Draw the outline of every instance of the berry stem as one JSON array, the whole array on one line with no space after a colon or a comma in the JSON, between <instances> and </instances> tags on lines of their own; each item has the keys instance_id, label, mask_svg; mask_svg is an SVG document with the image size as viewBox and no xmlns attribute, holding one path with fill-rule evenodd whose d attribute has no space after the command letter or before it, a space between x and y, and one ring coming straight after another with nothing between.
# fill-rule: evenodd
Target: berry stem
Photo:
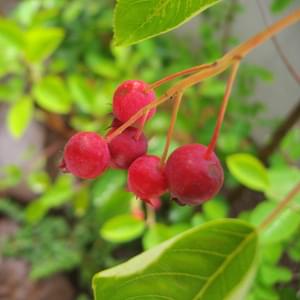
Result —
<instances>
[{"instance_id":1,"label":"berry stem","mask_svg":"<svg viewBox=\"0 0 300 300\"><path fill-rule=\"evenodd\" d=\"M154 208L151 205L147 204L146 205L146 209L147 215L146 222L149 227L153 227L151 226L155 225L156 221L156 217Z\"/></svg>"},{"instance_id":2,"label":"berry stem","mask_svg":"<svg viewBox=\"0 0 300 300\"><path fill-rule=\"evenodd\" d=\"M275 208L271 213L271 214L266 217L260 225L259 227L259 231L261 231L265 229L275 220L276 220L281 213L282 213L285 208L287 208L294 199L297 194L300 193L300 181L288 194L282 201L278 203L278 204Z\"/></svg>"},{"instance_id":3,"label":"berry stem","mask_svg":"<svg viewBox=\"0 0 300 300\"><path fill-rule=\"evenodd\" d=\"M144 129L145 124L147 120L148 116L150 112L150 110L148 110L144 115L142 119L141 124L139 126L137 133L135 137L136 140L140 140L139 139Z\"/></svg>"},{"instance_id":4,"label":"berry stem","mask_svg":"<svg viewBox=\"0 0 300 300\"><path fill-rule=\"evenodd\" d=\"M170 81L179 77L197 72L201 71L205 69L211 68L214 65L212 64L201 64L203 65L198 65L181 71L174 73L163 78L153 83L149 86L149 89L154 89Z\"/></svg>"},{"instance_id":5,"label":"berry stem","mask_svg":"<svg viewBox=\"0 0 300 300\"><path fill-rule=\"evenodd\" d=\"M232 69L229 77L227 83L226 90L224 96L218 116L216 124L212 138L204 156L207 160L208 159L213 151L214 151L217 141L221 129L225 114L228 104L234 81L236 77L240 62L236 62L232 67Z\"/></svg>"},{"instance_id":6,"label":"berry stem","mask_svg":"<svg viewBox=\"0 0 300 300\"><path fill-rule=\"evenodd\" d=\"M218 75L234 64L244 58L248 53L267 40L273 37L273 36L287 27L292 25L300 20L300 9L298 9L275 23L263 31L257 34L232 50L230 51L220 59L214 63L207 65L198 66L200 70L196 74L191 75L175 84L175 85L166 91L165 94L141 109L126 122L117 129L106 139L109 143L112 139L120 134L127 128L133 124L149 110L156 107L170 99L179 91L183 91L188 88L200 82L205 79Z\"/></svg>"},{"instance_id":7,"label":"berry stem","mask_svg":"<svg viewBox=\"0 0 300 300\"><path fill-rule=\"evenodd\" d=\"M183 93L184 92L180 91L175 96L171 118L170 125L168 131L165 145L163 153L161 159L160 164L162 167L165 163L170 145L173 134L174 128L176 122L177 116L180 106L182 99Z\"/></svg>"}]
</instances>

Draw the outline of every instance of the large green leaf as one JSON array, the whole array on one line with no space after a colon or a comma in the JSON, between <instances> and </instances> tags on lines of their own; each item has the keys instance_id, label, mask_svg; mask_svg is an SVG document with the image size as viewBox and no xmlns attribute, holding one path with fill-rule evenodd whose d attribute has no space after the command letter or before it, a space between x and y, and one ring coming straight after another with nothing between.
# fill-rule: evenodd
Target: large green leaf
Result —
<instances>
[{"instance_id":1,"label":"large green leaf","mask_svg":"<svg viewBox=\"0 0 300 300\"><path fill-rule=\"evenodd\" d=\"M224 219L210 222L190 230L171 239L118 266L95 275L93 281L93 287L96 300L124 300L158 300L162 299L169 300L208 300L243 299L252 281L256 267L257 249L257 233L253 227L239 220Z\"/></svg>"},{"instance_id":2,"label":"large green leaf","mask_svg":"<svg viewBox=\"0 0 300 300\"><path fill-rule=\"evenodd\" d=\"M126 46L171 30L182 24L206 9L220 1L220 0L149 0L138 1L136 0L119 0L115 9L114 28L115 32L114 39L115 45L120 46Z\"/></svg>"},{"instance_id":3,"label":"large green leaf","mask_svg":"<svg viewBox=\"0 0 300 300\"><path fill-rule=\"evenodd\" d=\"M49 76L44 78L35 85L33 89L33 93L37 103L43 108L52 112L59 113L68 113L71 108L71 97L66 89L64 81L60 77L56 76Z\"/></svg>"},{"instance_id":4,"label":"large green leaf","mask_svg":"<svg viewBox=\"0 0 300 300\"><path fill-rule=\"evenodd\" d=\"M239 153L228 156L226 161L229 169L232 175L240 182L246 186L252 189L260 191L264 191L269 187L269 182L267 170L261 162L255 157L249 154L243 153Z\"/></svg>"}]
</instances>

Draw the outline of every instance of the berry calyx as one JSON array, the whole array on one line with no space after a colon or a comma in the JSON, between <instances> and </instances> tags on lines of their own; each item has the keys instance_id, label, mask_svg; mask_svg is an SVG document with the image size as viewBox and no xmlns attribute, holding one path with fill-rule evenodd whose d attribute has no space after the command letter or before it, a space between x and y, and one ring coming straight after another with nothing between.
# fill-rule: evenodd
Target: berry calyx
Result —
<instances>
[{"instance_id":1,"label":"berry calyx","mask_svg":"<svg viewBox=\"0 0 300 300\"><path fill-rule=\"evenodd\" d=\"M113 97L113 112L115 117L122 122L125 122L131 118L137 112L155 99L155 94L153 90L149 89L149 85L143 81L135 80L129 80L122 83L116 90ZM155 114L156 110L155 108L149 111L147 116L147 120L151 118ZM139 118L136 123L138 125L142 122L142 118Z\"/></svg>"},{"instance_id":2,"label":"berry calyx","mask_svg":"<svg viewBox=\"0 0 300 300\"><path fill-rule=\"evenodd\" d=\"M206 158L207 147L200 144L189 144L178 148L171 154L167 161L165 170L170 192L174 200L183 205L198 205L214 197L219 191L223 183L224 177L222 166L214 152L212 152L210 156Z\"/></svg>"},{"instance_id":3,"label":"berry calyx","mask_svg":"<svg viewBox=\"0 0 300 300\"><path fill-rule=\"evenodd\" d=\"M151 199L157 197L161 196L167 189L167 181L164 170L160 165L160 161L159 157L150 155L144 155L135 160L130 166L128 170L128 189L132 192L138 197L143 200L151 204Z\"/></svg>"},{"instance_id":4,"label":"berry calyx","mask_svg":"<svg viewBox=\"0 0 300 300\"><path fill-rule=\"evenodd\" d=\"M110 157L109 151L107 143L104 138L97 134L93 132L79 132L71 137L65 146L64 151L64 156L62 166L64 170L70 172L76 176L85 179L89 179L94 178L102 174L109 165Z\"/></svg>"},{"instance_id":5,"label":"berry calyx","mask_svg":"<svg viewBox=\"0 0 300 300\"><path fill-rule=\"evenodd\" d=\"M137 128L129 127L119 135L112 140L108 144L111 156L112 165L118 168L123 169L128 169L131 163L139 157L143 155L147 152L148 144L146 137L143 133L139 134L139 130ZM114 127L108 134L108 135L116 129Z\"/></svg>"}]
</instances>

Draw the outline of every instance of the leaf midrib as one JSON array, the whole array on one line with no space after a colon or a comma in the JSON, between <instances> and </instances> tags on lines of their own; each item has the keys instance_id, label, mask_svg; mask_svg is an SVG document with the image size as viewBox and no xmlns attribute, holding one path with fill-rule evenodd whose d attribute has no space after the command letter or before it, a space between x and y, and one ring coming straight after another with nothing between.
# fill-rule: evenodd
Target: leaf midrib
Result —
<instances>
[{"instance_id":1,"label":"leaf midrib","mask_svg":"<svg viewBox=\"0 0 300 300\"><path fill-rule=\"evenodd\" d=\"M203 287L195 296L192 300L201 300L201 298L206 290L209 288L212 283L222 272L225 268L233 259L243 248L256 234L256 232L254 228L253 232L251 232L235 250L230 254L228 256L221 265L210 278L209 277L206 283L205 283Z\"/></svg>"}]
</instances>

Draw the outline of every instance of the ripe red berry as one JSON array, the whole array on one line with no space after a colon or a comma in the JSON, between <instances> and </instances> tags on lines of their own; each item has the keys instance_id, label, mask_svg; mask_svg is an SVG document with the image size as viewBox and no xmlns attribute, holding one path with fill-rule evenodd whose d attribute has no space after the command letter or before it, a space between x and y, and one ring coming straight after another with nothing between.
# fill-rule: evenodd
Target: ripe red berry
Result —
<instances>
[{"instance_id":1,"label":"ripe red berry","mask_svg":"<svg viewBox=\"0 0 300 300\"><path fill-rule=\"evenodd\" d=\"M139 130L133 127L129 127L119 135L112 140L109 144L109 148L111 156L112 165L118 168L123 169L127 169L135 159L145 154L147 151L148 144L145 136L142 132L137 139L137 137ZM108 133L111 133L116 129L114 128Z\"/></svg>"},{"instance_id":2,"label":"ripe red berry","mask_svg":"<svg viewBox=\"0 0 300 300\"><path fill-rule=\"evenodd\" d=\"M125 122L137 112L155 99L155 94L153 90L146 90L150 87L145 82L137 80L129 80L122 83L116 90L113 97L113 112L115 117L122 122ZM155 113L156 109L155 108L150 111L148 115L147 120L152 117ZM140 124L143 118L139 118L136 123Z\"/></svg>"},{"instance_id":3,"label":"ripe red berry","mask_svg":"<svg viewBox=\"0 0 300 300\"><path fill-rule=\"evenodd\" d=\"M209 158L205 157L207 147L200 144L190 144L178 148L172 153L167 161L165 169L169 187L172 196L178 203L183 205L187 204L192 205L197 205L214 197L218 192L223 184L224 176L222 167L215 153L212 153Z\"/></svg>"},{"instance_id":4,"label":"ripe red berry","mask_svg":"<svg viewBox=\"0 0 300 300\"><path fill-rule=\"evenodd\" d=\"M97 134L93 132L79 132L71 137L65 146L64 151L63 167L65 167L65 170L73 174L78 177L86 179L94 178L102 174L109 165L110 157L108 146L104 138Z\"/></svg>"},{"instance_id":5,"label":"ripe red berry","mask_svg":"<svg viewBox=\"0 0 300 300\"><path fill-rule=\"evenodd\" d=\"M128 170L128 184L129 190L135 194L138 197L150 203L151 204L150 199L161 196L167 189L167 182L164 170L160 165L160 161L159 157L154 156L150 155L144 155L135 160L130 166Z\"/></svg>"}]
</instances>

